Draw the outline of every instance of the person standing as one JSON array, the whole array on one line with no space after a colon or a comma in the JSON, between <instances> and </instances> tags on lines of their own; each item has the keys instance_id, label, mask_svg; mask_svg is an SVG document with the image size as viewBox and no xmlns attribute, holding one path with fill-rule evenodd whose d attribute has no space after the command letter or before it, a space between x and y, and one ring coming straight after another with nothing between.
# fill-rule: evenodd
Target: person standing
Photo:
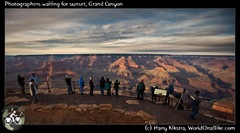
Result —
<instances>
[{"instance_id":1,"label":"person standing","mask_svg":"<svg viewBox=\"0 0 240 133\"><path fill-rule=\"evenodd\" d=\"M25 94L25 79L23 75L19 74L18 73L18 78L17 78L19 86L20 84L21 90L21 94Z\"/></svg>"},{"instance_id":2,"label":"person standing","mask_svg":"<svg viewBox=\"0 0 240 133\"><path fill-rule=\"evenodd\" d=\"M36 87L37 91L38 89L38 78L35 73L32 73L32 77L31 75L30 80L31 82L31 79L35 79L34 80Z\"/></svg>"},{"instance_id":3,"label":"person standing","mask_svg":"<svg viewBox=\"0 0 240 133\"><path fill-rule=\"evenodd\" d=\"M30 93L32 97L33 95L34 101L34 103L37 103L38 101L37 93L38 95L38 93L34 79L31 79L29 85Z\"/></svg>"},{"instance_id":4,"label":"person standing","mask_svg":"<svg viewBox=\"0 0 240 133\"><path fill-rule=\"evenodd\" d=\"M71 82L71 78L67 73L65 76L65 80L67 84L68 88L68 94L73 94L74 93L72 89Z\"/></svg>"},{"instance_id":5,"label":"person standing","mask_svg":"<svg viewBox=\"0 0 240 133\"><path fill-rule=\"evenodd\" d=\"M82 75L79 80L79 84L81 95L83 95L84 87L84 85L85 87L84 82Z\"/></svg>"},{"instance_id":6,"label":"person standing","mask_svg":"<svg viewBox=\"0 0 240 133\"><path fill-rule=\"evenodd\" d=\"M191 95L190 94L191 102L192 111L190 115L189 114L189 119L195 119L195 117L198 113L199 109L199 105L201 101L199 100L199 96L200 92L197 90L196 89L195 94Z\"/></svg>"},{"instance_id":7,"label":"person standing","mask_svg":"<svg viewBox=\"0 0 240 133\"><path fill-rule=\"evenodd\" d=\"M118 93L119 89L120 81L119 82L117 78L114 84L115 93L116 97L118 97Z\"/></svg>"},{"instance_id":8,"label":"person standing","mask_svg":"<svg viewBox=\"0 0 240 133\"><path fill-rule=\"evenodd\" d=\"M93 96L93 93L94 85L92 77L90 77L89 80L90 93L91 96Z\"/></svg>"},{"instance_id":9,"label":"person standing","mask_svg":"<svg viewBox=\"0 0 240 133\"><path fill-rule=\"evenodd\" d=\"M103 97L104 93L105 85L105 81L104 77L101 77L100 82L99 80L100 84L101 94Z\"/></svg>"},{"instance_id":10,"label":"person standing","mask_svg":"<svg viewBox=\"0 0 240 133\"><path fill-rule=\"evenodd\" d=\"M145 85L143 80L142 80L138 83L137 90L138 94L137 97L138 100L143 100L143 97L145 89Z\"/></svg>"},{"instance_id":11,"label":"person standing","mask_svg":"<svg viewBox=\"0 0 240 133\"><path fill-rule=\"evenodd\" d=\"M156 91L154 90L159 88L157 87L159 86L153 85L151 87L151 95L152 93L151 100L152 102L156 102L157 95L153 93Z\"/></svg>"},{"instance_id":12,"label":"person standing","mask_svg":"<svg viewBox=\"0 0 240 133\"><path fill-rule=\"evenodd\" d=\"M107 78L105 84L105 88L107 91L107 95L110 96L111 96L111 86L112 82L108 79L110 78Z\"/></svg>"},{"instance_id":13,"label":"person standing","mask_svg":"<svg viewBox=\"0 0 240 133\"><path fill-rule=\"evenodd\" d=\"M174 91L174 87L172 83L170 83L170 84L167 88L167 93L165 99L164 104L171 102L170 101L169 95L173 93Z\"/></svg>"}]
</instances>

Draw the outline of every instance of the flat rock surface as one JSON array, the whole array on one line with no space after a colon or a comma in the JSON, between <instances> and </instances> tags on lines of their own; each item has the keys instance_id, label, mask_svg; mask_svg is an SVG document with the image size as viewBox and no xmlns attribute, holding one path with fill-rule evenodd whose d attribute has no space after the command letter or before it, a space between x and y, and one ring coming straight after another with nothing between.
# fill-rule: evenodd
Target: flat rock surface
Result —
<instances>
[{"instance_id":1,"label":"flat rock surface","mask_svg":"<svg viewBox=\"0 0 240 133\"><path fill-rule=\"evenodd\" d=\"M126 103L132 105L130 104L134 104L138 105L139 103L139 101L137 100L126 100Z\"/></svg>"},{"instance_id":2,"label":"flat rock surface","mask_svg":"<svg viewBox=\"0 0 240 133\"><path fill-rule=\"evenodd\" d=\"M54 104L63 105L61 110L50 111L52 110L51 106L48 106L48 110L46 110L48 113L39 114L39 116L49 117L49 121L56 119L65 119L65 121L51 124L79 124L78 122L70 123L75 121L74 120L80 119L83 121L80 124L91 124L91 122L102 124L144 124L142 118L131 121L128 119L131 117L123 117L116 114L122 114L121 111L112 111L115 109L121 109L130 112L132 111L138 114L145 114L138 111L143 111L156 118L157 124L162 125L232 125L234 124L208 117L199 113L196 117L196 120L192 120L188 119L188 115L192 112L189 110L184 110L178 109L176 110L168 105L156 104L149 101L145 99L139 102L135 97L129 97L120 95L119 97L111 96L102 96L98 94L91 96L86 91L84 95L79 94L78 90L75 94L67 94L66 90L54 89L49 93L41 93L38 95L39 99L37 106L45 106ZM26 95L16 94L7 94L6 99L10 100L13 96L15 100L5 102L6 106L11 105L26 106L25 109L26 111L29 106L32 106L32 97L28 92ZM105 110L97 110L101 112L98 112L90 110L82 110L74 111L75 106L77 110L80 104L94 104L99 105L104 104L104 108ZM125 103L129 100L132 101L138 101L140 104L130 104ZM39 124L35 119L35 123L30 122L27 124ZM105 117L106 113L108 113L111 117ZM62 110L65 108L74 108L68 110ZM79 115L72 112L81 113ZM25 100L17 100L18 98ZM49 124L47 120L45 124ZM98 120L102 118L105 120ZM132 115L135 113L129 113ZM112 116L115 119L111 119ZM120 119L122 120L116 123ZM26 123L28 120L31 121L26 119ZM110 108L110 104L112 107Z\"/></svg>"}]
</instances>

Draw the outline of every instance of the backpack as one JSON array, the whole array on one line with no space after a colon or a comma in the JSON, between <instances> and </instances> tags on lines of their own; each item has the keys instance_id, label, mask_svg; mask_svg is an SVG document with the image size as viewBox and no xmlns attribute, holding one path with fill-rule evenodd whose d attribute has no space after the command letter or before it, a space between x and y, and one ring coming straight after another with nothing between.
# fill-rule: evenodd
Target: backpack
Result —
<instances>
[{"instance_id":1,"label":"backpack","mask_svg":"<svg viewBox=\"0 0 240 133\"><path fill-rule=\"evenodd\" d=\"M139 84L137 89L139 90L137 91L143 92L145 87L143 83L141 83Z\"/></svg>"},{"instance_id":2,"label":"backpack","mask_svg":"<svg viewBox=\"0 0 240 133\"><path fill-rule=\"evenodd\" d=\"M105 89L107 89L107 90L111 88L108 82L106 82L105 85Z\"/></svg>"}]
</instances>

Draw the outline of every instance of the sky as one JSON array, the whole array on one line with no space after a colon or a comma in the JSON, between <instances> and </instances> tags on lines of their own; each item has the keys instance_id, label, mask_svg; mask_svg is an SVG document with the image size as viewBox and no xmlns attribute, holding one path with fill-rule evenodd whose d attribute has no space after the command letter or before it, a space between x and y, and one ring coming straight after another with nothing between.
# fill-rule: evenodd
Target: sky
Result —
<instances>
[{"instance_id":1,"label":"sky","mask_svg":"<svg viewBox=\"0 0 240 133\"><path fill-rule=\"evenodd\" d=\"M105 9L31 9L11 9L7 8L5 11L5 55L28 55L51 54L139 54L163 54L186 55L235 55L235 8L175 8L147 8Z\"/></svg>"}]
</instances>

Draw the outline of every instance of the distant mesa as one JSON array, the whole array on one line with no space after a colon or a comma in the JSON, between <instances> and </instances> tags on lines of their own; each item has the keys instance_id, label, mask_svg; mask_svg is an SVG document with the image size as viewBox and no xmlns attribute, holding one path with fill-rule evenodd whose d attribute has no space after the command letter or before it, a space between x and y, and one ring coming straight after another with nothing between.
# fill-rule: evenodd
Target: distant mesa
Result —
<instances>
[{"instance_id":1,"label":"distant mesa","mask_svg":"<svg viewBox=\"0 0 240 133\"><path fill-rule=\"evenodd\" d=\"M144 72L148 75L151 75L157 78L166 79L170 79L170 76L168 72L162 67L156 67L152 70L147 70Z\"/></svg>"},{"instance_id":2,"label":"distant mesa","mask_svg":"<svg viewBox=\"0 0 240 133\"><path fill-rule=\"evenodd\" d=\"M136 63L136 62L133 61L131 56L129 56L127 60L129 66L134 68L138 68L139 67Z\"/></svg>"},{"instance_id":3,"label":"distant mesa","mask_svg":"<svg viewBox=\"0 0 240 133\"><path fill-rule=\"evenodd\" d=\"M126 58L122 56L122 57L111 64L110 63L109 70L110 71L116 73L119 75L122 75L126 77L132 77L132 74L130 70L128 69L131 68L138 68L138 65L134 62L130 56L126 59Z\"/></svg>"}]
</instances>

